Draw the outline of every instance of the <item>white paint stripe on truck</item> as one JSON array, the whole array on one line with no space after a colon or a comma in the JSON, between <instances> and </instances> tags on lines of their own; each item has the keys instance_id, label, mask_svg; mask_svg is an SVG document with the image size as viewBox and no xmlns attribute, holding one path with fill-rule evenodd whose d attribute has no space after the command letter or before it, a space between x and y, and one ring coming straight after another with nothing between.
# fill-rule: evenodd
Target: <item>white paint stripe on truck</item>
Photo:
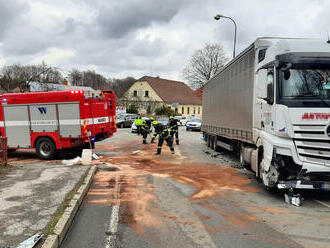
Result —
<instances>
[{"instance_id":1,"label":"white paint stripe on truck","mask_svg":"<svg viewBox=\"0 0 330 248\"><path fill-rule=\"evenodd\" d=\"M62 125L80 125L80 119L74 119L70 120L59 120L61 126Z\"/></svg>"},{"instance_id":2,"label":"white paint stripe on truck","mask_svg":"<svg viewBox=\"0 0 330 248\"><path fill-rule=\"evenodd\" d=\"M107 116L103 116L105 117L89 118L85 119L86 121L87 126L88 125L95 124L100 124L109 122L109 117ZM84 125L84 119L82 119L81 120L81 125Z\"/></svg>"},{"instance_id":3,"label":"white paint stripe on truck","mask_svg":"<svg viewBox=\"0 0 330 248\"><path fill-rule=\"evenodd\" d=\"M27 126L29 125L29 121L0 121L0 127L4 127L4 122L6 126ZM91 118L86 119L86 124L89 125L94 123L95 124L100 124L109 122L109 117L107 116L103 116L105 117ZM31 121L31 125L36 126L55 125L57 125L57 120L33 120L35 121ZM84 125L84 120L82 119L72 119L68 120L59 120L60 125Z\"/></svg>"},{"instance_id":4,"label":"white paint stripe on truck","mask_svg":"<svg viewBox=\"0 0 330 248\"><path fill-rule=\"evenodd\" d=\"M5 122L6 126L27 126L29 125L29 121L7 121ZM3 127L3 123L2 121L2 125Z\"/></svg>"}]
</instances>

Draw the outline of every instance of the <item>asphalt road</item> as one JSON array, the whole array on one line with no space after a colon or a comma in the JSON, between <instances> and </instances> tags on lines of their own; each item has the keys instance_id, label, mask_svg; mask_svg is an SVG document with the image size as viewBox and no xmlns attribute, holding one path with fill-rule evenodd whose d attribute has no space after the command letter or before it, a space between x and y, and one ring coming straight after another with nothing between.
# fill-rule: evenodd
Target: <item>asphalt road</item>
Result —
<instances>
[{"instance_id":1,"label":"asphalt road","mask_svg":"<svg viewBox=\"0 0 330 248\"><path fill-rule=\"evenodd\" d=\"M142 139L135 134L131 134L129 129L119 129L115 136L97 144L96 150L102 155L100 169L96 175L93 184L76 217L62 246L66 248L103 247L167 247L271 247L330 247L329 229L330 225L330 194L319 192L304 192L306 198L301 208L285 204L282 192L267 192L249 171L239 168L237 159L233 154L226 152L217 153L207 149L198 132L186 132L184 129L180 130L181 144L175 147L175 155L170 154L168 147L164 146L161 157L154 155L156 144L142 145ZM116 215L118 210L118 221Z\"/></svg>"}]
</instances>

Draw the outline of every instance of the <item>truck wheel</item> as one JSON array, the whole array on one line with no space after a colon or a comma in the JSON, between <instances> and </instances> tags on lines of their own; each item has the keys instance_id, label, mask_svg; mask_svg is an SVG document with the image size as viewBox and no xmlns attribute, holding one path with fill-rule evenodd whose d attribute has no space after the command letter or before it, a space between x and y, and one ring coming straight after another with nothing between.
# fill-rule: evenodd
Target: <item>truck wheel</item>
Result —
<instances>
[{"instance_id":1,"label":"truck wheel","mask_svg":"<svg viewBox=\"0 0 330 248\"><path fill-rule=\"evenodd\" d=\"M244 146L242 145L240 145L239 156L239 158L240 166L246 168L246 164L244 160Z\"/></svg>"},{"instance_id":2,"label":"truck wheel","mask_svg":"<svg viewBox=\"0 0 330 248\"><path fill-rule=\"evenodd\" d=\"M212 149L215 151L219 150L217 148L217 137L215 136L213 136L212 141Z\"/></svg>"},{"instance_id":3,"label":"truck wheel","mask_svg":"<svg viewBox=\"0 0 330 248\"><path fill-rule=\"evenodd\" d=\"M211 147L211 137L209 134L207 137L207 147Z\"/></svg>"},{"instance_id":4,"label":"truck wheel","mask_svg":"<svg viewBox=\"0 0 330 248\"><path fill-rule=\"evenodd\" d=\"M56 149L55 145L51 139L47 138L40 138L37 143L36 146L36 151L39 158L46 160L53 159L55 155L56 151Z\"/></svg>"}]
</instances>

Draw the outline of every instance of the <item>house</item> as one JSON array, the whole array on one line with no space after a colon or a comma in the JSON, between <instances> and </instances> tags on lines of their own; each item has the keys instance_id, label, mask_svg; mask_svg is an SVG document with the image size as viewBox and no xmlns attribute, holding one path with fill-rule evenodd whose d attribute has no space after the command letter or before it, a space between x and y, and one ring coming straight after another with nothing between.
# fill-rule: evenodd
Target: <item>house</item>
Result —
<instances>
[{"instance_id":1,"label":"house","mask_svg":"<svg viewBox=\"0 0 330 248\"><path fill-rule=\"evenodd\" d=\"M124 103L127 108L132 105L138 108L139 113L144 114L152 114L156 108L166 106L176 111L176 113L185 116L193 115L198 116L202 115L202 100L196 96L191 88L182 82L160 78L161 77L156 77L144 76L138 80L129 88L121 99L121 102Z\"/></svg>"}]
</instances>

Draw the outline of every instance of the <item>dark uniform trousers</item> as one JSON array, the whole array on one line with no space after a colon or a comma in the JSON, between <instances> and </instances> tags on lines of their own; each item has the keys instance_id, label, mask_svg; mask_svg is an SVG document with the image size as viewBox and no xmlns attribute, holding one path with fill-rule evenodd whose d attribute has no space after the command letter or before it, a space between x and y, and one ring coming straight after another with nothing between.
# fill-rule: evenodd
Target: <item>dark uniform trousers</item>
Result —
<instances>
[{"instance_id":1,"label":"dark uniform trousers","mask_svg":"<svg viewBox=\"0 0 330 248\"><path fill-rule=\"evenodd\" d=\"M171 129L170 134L172 140L174 143L174 135L176 139L176 144L179 145L179 135L178 130L176 127L175 129Z\"/></svg>"},{"instance_id":2,"label":"dark uniform trousers","mask_svg":"<svg viewBox=\"0 0 330 248\"><path fill-rule=\"evenodd\" d=\"M163 144L165 140L166 142L170 148L171 151L174 152L173 144L172 139L170 133L166 130L159 134L159 138L157 150L157 154L160 154L162 149L162 146Z\"/></svg>"},{"instance_id":3,"label":"dark uniform trousers","mask_svg":"<svg viewBox=\"0 0 330 248\"><path fill-rule=\"evenodd\" d=\"M142 126L140 125L136 125L137 127L137 133L138 135L142 134Z\"/></svg>"},{"instance_id":4,"label":"dark uniform trousers","mask_svg":"<svg viewBox=\"0 0 330 248\"><path fill-rule=\"evenodd\" d=\"M147 144L146 140L149 132L149 127L146 125L142 125L141 128L141 132L143 139L143 144Z\"/></svg>"}]
</instances>

